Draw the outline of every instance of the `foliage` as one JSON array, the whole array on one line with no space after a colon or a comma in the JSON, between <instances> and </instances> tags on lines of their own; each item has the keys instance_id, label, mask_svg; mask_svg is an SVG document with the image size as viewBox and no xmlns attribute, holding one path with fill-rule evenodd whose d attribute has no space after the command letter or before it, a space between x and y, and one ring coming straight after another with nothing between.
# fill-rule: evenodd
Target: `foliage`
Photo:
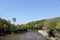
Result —
<instances>
[{"instance_id":1,"label":"foliage","mask_svg":"<svg viewBox=\"0 0 60 40\"><path fill-rule=\"evenodd\" d=\"M27 24L23 24L19 25L21 24L15 25L16 24L11 24L11 22L4 19L0 18L0 35L4 35L14 33L20 33L26 31L28 30L26 29L36 29L34 30L39 29L44 30L48 32L50 36L55 36L56 33L60 33L60 17L56 17L58 18L54 18L41 20L29 22Z\"/></svg>"}]
</instances>

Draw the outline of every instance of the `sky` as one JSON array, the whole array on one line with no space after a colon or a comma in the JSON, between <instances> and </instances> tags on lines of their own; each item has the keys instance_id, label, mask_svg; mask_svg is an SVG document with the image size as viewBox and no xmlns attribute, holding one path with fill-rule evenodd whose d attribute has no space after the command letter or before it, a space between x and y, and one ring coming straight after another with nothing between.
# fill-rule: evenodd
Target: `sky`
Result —
<instances>
[{"instance_id":1,"label":"sky","mask_svg":"<svg viewBox=\"0 0 60 40\"><path fill-rule=\"evenodd\" d=\"M10 20L13 24L13 22L12 18L16 18L16 22L14 23L18 24L22 24L33 21L40 20L48 18L60 17L60 0L0 0L0 17L5 19L8 20Z\"/></svg>"}]
</instances>

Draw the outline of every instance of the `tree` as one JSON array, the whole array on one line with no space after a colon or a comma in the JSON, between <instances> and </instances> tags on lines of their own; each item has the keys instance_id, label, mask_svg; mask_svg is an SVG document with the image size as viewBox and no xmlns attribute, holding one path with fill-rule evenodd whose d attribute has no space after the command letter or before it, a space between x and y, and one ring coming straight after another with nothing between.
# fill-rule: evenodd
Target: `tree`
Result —
<instances>
[{"instance_id":1,"label":"tree","mask_svg":"<svg viewBox=\"0 0 60 40\"><path fill-rule=\"evenodd\" d=\"M56 24L56 28L59 33L60 31L60 20L58 20Z\"/></svg>"},{"instance_id":2,"label":"tree","mask_svg":"<svg viewBox=\"0 0 60 40\"><path fill-rule=\"evenodd\" d=\"M16 22L16 18L11 19L14 21L12 22Z\"/></svg>"}]
</instances>

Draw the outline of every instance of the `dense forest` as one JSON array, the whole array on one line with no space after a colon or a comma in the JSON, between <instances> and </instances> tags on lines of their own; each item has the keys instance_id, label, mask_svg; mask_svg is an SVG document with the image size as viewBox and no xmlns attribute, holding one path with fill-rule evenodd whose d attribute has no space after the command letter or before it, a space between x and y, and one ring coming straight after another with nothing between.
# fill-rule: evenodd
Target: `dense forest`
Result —
<instances>
[{"instance_id":1,"label":"dense forest","mask_svg":"<svg viewBox=\"0 0 60 40\"><path fill-rule=\"evenodd\" d=\"M59 33L60 35L60 17L56 17L56 18L45 19L36 21L29 22L25 24L18 24L16 25L11 23L10 21L0 18L0 36L3 36L9 34L13 34L17 33L26 32L29 30L27 29L33 29L38 30L36 29L41 30L42 30L46 31L49 35L51 38L51 36L55 37L56 36L60 36Z\"/></svg>"}]
</instances>

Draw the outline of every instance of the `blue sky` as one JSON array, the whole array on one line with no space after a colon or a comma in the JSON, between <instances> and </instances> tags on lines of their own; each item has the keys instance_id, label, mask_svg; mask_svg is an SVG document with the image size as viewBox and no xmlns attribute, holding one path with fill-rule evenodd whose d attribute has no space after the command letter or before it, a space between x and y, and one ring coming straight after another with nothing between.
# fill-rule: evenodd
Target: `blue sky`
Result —
<instances>
[{"instance_id":1,"label":"blue sky","mask_svg":"<svg viewBox=\"0 0 60 40\"><path fill-rule=\"evenodd\" d=\"M39 20L43 19L48 18L60 17L60 0L0 0L0 14L1 16L0 17L5 19L13 21L12 20L12 18L15 17L16 19L16 24L20 24L25 23L32 21Z\"/></svg>"}]
</instances>

